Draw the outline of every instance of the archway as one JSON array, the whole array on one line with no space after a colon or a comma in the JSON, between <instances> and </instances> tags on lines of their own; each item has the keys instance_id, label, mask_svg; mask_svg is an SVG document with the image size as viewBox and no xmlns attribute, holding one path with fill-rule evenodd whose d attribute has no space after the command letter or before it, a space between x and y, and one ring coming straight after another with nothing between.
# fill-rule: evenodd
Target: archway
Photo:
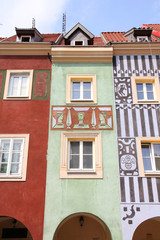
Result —
<instances>
[{"instance_id":1,"label":"archway","mask_svg":"<svg viewBox=\"0 0 160 240\"><path fill-rule=\"evenodd\" d=\"M53 240L102 240L111 240L111 236L109 230L105 224L97 217L91 214L83 213L77 213L79 214L75 214L71 215L61 222L56 231Z\"/></svg>"},{"instance_id":2,"label":"archway","mask_svg":"<svg viewBox=\"0 0 160 240\"><path fill-rule=\"evenodd\" d=\"M0 219L0 240L3 239L7 239L5 240L12 239L21 239L32 240L32 237L30 233L26 227L19 221L18 220L11 217L3 216L1 216Z\"/></svg>"},{"instance_id":3,"label":"archway","mask_svg":"<svg viewBox=\"0 0 160 240\"><path fill-rule=\"evenodd\" d=\"M152 218L145 221L140 224L137 228L134 233L133 238L132 240L159 240L160 238L160 217L155 217L157 218Z\"/></svg>"}]
</instances>

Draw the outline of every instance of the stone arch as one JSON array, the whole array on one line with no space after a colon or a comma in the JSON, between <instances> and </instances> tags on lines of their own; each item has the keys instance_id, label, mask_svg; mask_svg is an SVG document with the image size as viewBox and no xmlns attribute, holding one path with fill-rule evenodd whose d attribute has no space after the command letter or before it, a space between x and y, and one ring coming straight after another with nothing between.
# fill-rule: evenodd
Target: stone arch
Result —
<instances>
[{"instance_id":1,"label":"stone arch","mask_svg":"<svg viewBox=\"0 0 160 240\"><path fill-rule=\"evenodd\" d=\"M96 240L111 240L111 236L110 232L108 228L101 219L96 216L92 214L84 213L77 213L69 216L62 221L57 228L57 229L53 238L53 240L68 240L66 239L75 240L91 240L89 239Z\"/></svg>"},{"instance_id":2,"label":"stone arch","mask_svg":"<svg viewBox=\"0 0 160 240\"><path fill-rule=\"evenodd\" d=\"M33 240L33 239L30 232L23 223L16 219L12 217L6 216L0 216L0 240L3 239L11 239L9 238L20 239Z\"/></svg>"},{"instance_id":3,"label":"stone arch","mask_svg":"<svg viewBox=\"0 0 160 240\"><path fill-rule=\"evenodd\" d=\"M133 235L133 236L132 240L159 240L160 238L160 230L159 232L160 226L160 217L153 217L155 218L151 218L146 220L139 225L136 229Z\"/></svg>"}]
</instances>

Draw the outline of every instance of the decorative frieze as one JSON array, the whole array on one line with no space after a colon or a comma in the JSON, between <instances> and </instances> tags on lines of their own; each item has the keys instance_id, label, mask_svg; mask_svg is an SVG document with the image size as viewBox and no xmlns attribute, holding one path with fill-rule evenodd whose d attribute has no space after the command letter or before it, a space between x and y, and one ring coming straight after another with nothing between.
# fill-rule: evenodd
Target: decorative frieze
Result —
<instances>
[{"instance_id":1,"label":"decorative frieze","mask_svg":"<svg viewBox=\"0 0 160 240\"><path fill-rule=\"evenodd\" d=\"M52 130L112 130L113 128L112 106L100 106L96 107L84 106L76 106L72 107L62 106L52 106Z\"/></svg>"}]
</instances>

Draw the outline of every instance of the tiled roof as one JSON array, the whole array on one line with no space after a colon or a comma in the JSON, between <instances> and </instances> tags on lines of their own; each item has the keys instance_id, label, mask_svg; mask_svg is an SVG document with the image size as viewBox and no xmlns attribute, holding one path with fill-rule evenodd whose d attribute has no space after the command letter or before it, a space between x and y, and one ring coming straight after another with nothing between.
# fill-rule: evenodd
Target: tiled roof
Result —
<instances>
[{"instance_id":1,"label":"tiled roof","mask_svg":"<svg viewBox=\"0 0 160 240\"><path fill-rule=\"evenodd\" d=\"M60 37L61 33L58 33L54 34L42 34L43 37L42 42L49 42L53 41L56 42L56 40ZM13 36L5 39L4 38L3 42L16 42L16 35Z\"/></svg>"},{"instance_id":2,"label":"tiled roof","mask_svg":"<svg viewBox=\"0 0 160 240\"><path fill-rule=\"evenodd\" d=\"M153 29L152 31L152 35L154 35L159 38L160 38L160 24L143 24L142 27L147 28L149 27Z\"/></svg>"},{"instance_id":3,"label":"tiled roof","mask_svg":"<svg viewBox=\"0 0 160 240\"><path fill-rule=\"evenodd\" d=\"M96 46L104 46L105 44L101 37L94 37L93 41L93 45Z\"/></svg>"},{"instance_id":4,"label":"tiled roof","mask_svg":"<svg viewBox=\"0 0 160 240\"><path fill-rule=\"evenodd\" d=\"M128 42L129 40L125 37L122 35L126 32L102 32L102 34L105 39L107 43L110 42Z\"/></svg>"},{"instance_id":5,"label":"tiled roof","mask_svg":"<svg viewBox=\"0 0 160 240\"><path fill-rule=\"evenodd\" d=\"M56 42L56 40L60 37L61 33L58 33L54 34L42 34L43 38L42 42L49 42L53 41Z\"/></svg>"}]
</instances>

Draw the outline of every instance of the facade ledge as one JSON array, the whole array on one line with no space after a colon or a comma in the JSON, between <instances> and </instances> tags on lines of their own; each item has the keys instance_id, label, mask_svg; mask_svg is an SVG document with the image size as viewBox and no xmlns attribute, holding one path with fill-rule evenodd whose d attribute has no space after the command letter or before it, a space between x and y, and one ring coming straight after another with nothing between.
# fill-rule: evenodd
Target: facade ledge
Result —
<instances>
[{"instance_id":1,"label":"facade ledge","mask_svg":"<svg viewBox=\"0 0 160 240\"><path fill-rule=\"evenodd\" d=\"M69 46L65 47L59 47L55 46L51 48L52 62L55 63L112 63L113 51L113 47L96 47L90 46L84 47L73 47Z\"/></svg>"},{"instance_id":2,"label":"facade ledge","mask_svg":"<svg viewBox=\"0 0 160 240\"><path fill-rule=\"evenodd\" d=\"M49 43L16 43L6 42L4 43L0 43L0 55L42 55L49 55L47 54L51 52L51 44Z\"/></svg>"}]
</instances>

